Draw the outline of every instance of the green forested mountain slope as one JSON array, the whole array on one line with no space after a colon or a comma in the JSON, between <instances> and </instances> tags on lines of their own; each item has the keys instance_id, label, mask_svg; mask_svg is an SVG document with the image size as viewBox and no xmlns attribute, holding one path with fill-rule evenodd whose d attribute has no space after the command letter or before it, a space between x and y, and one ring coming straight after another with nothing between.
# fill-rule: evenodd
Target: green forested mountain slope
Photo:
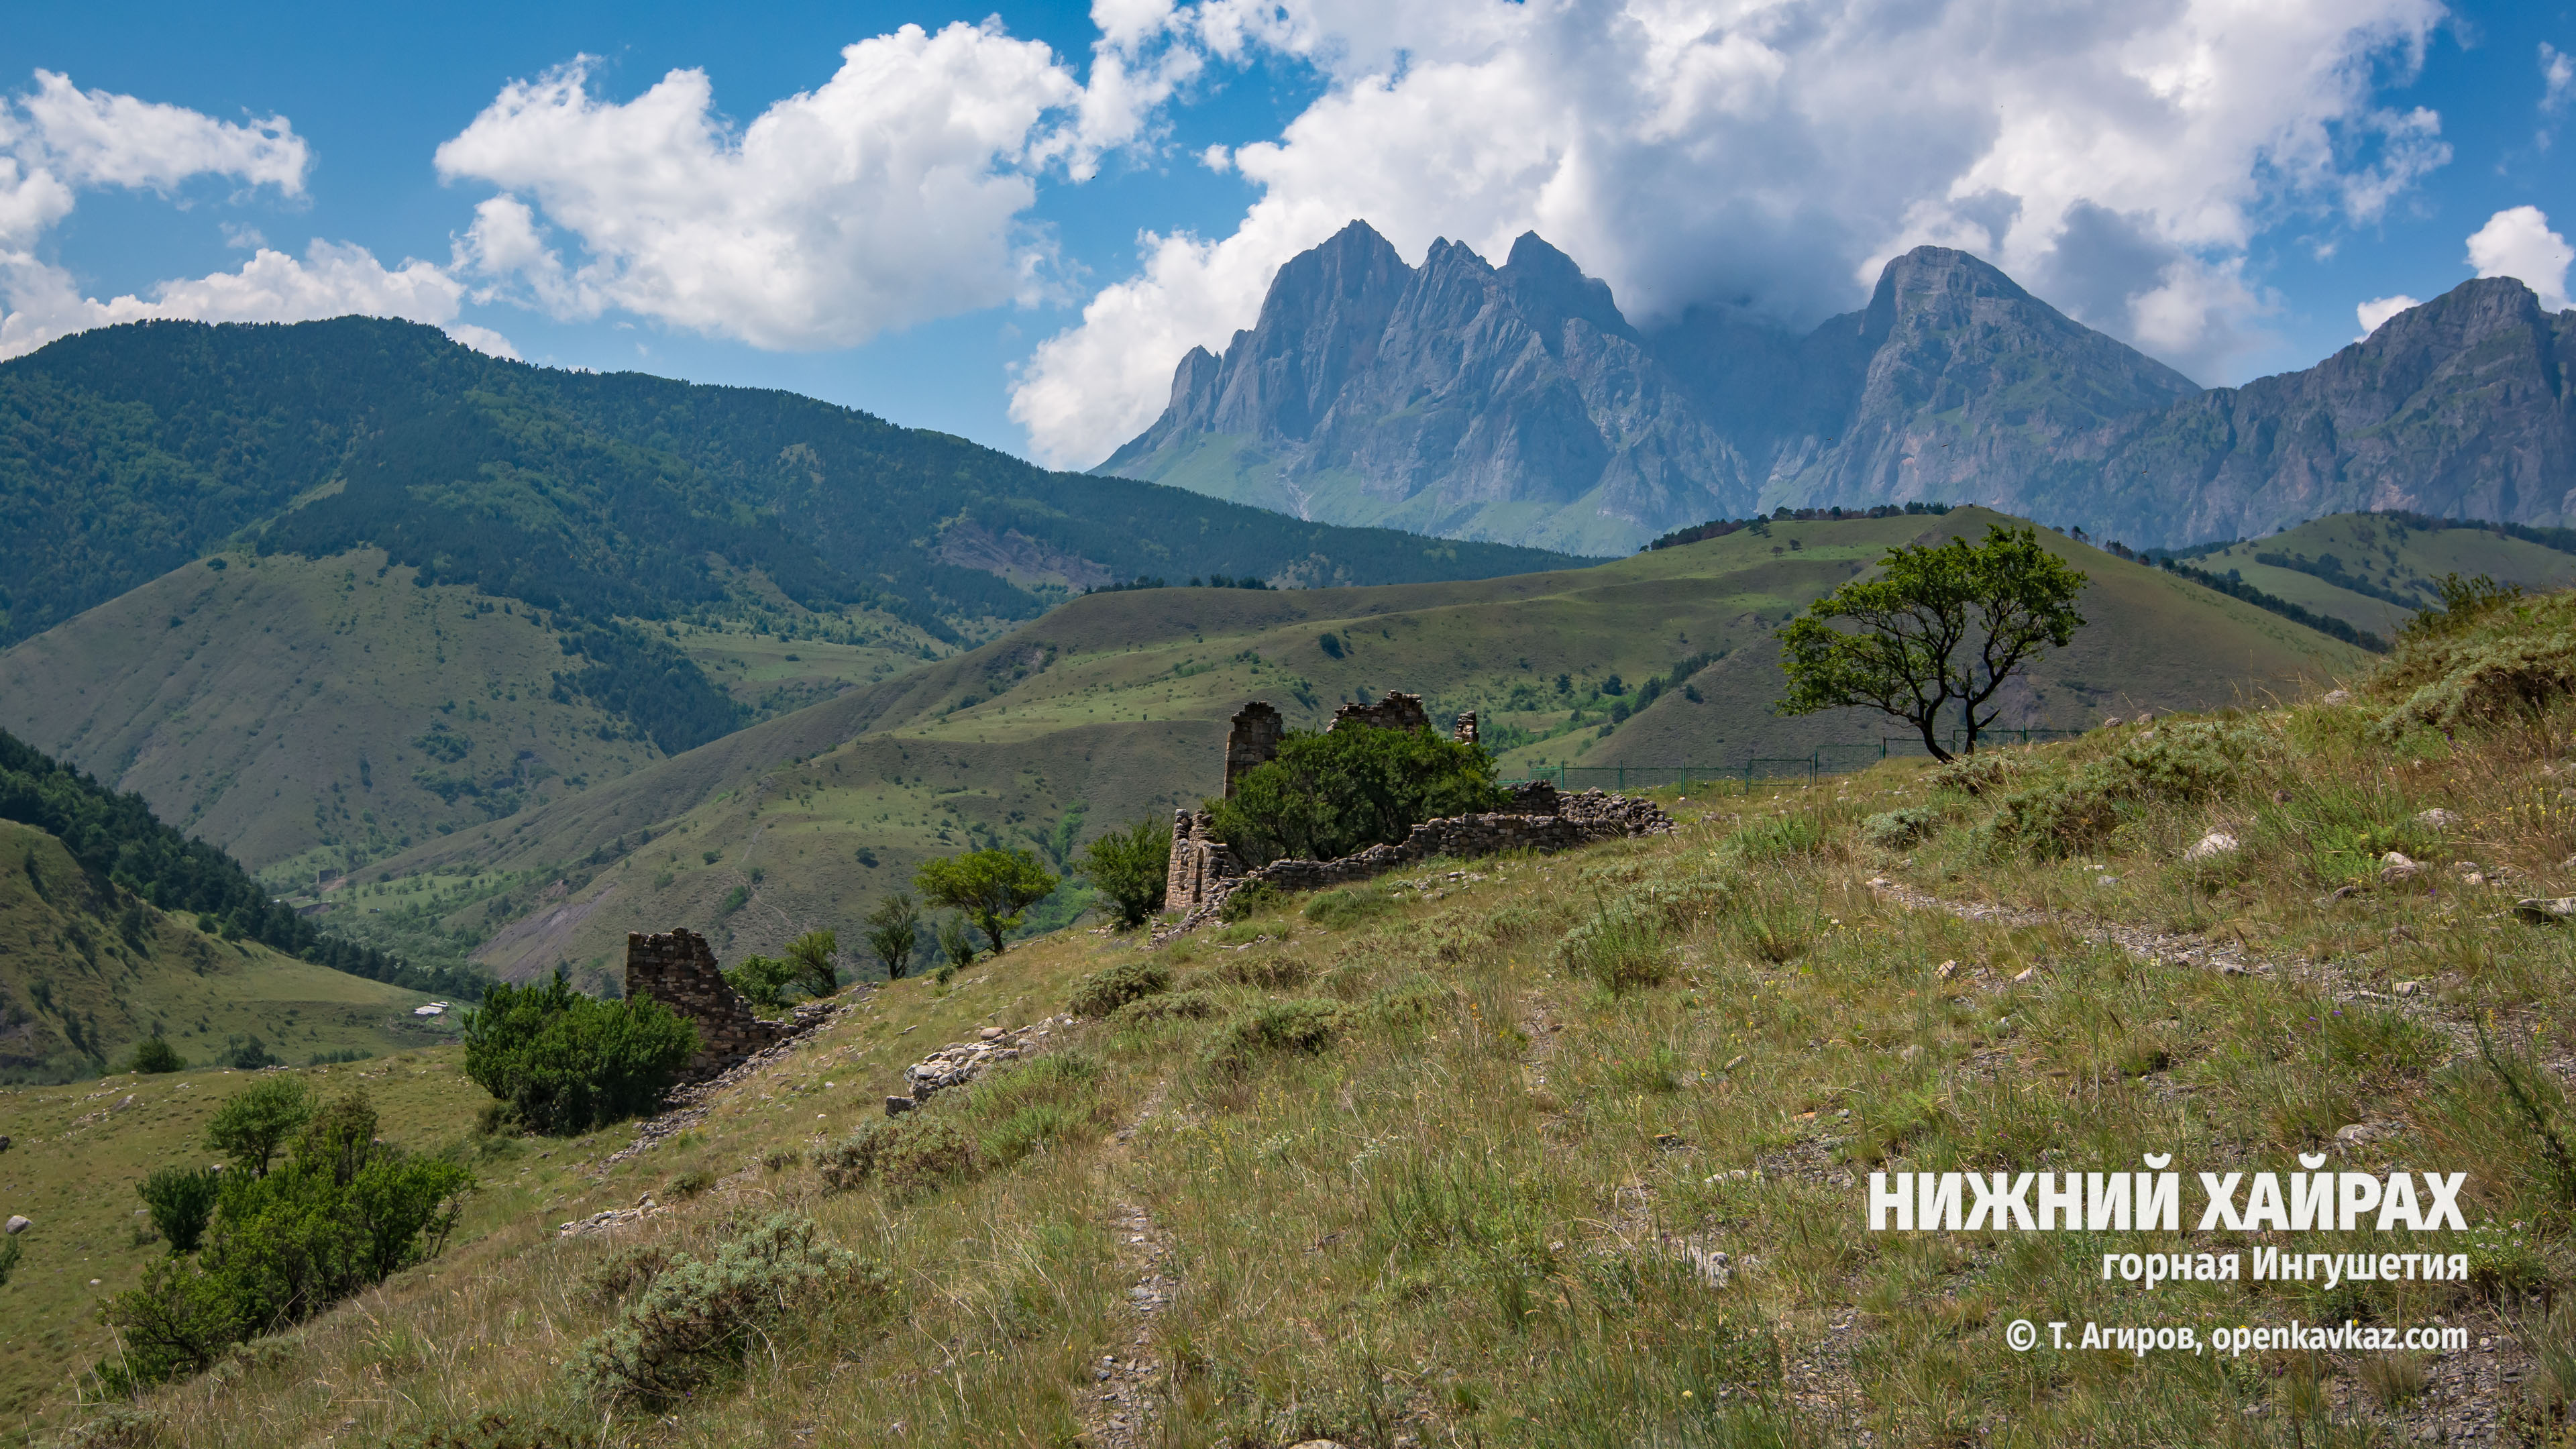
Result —
<instances>
[{"instance_id":1,"label":"green forested mountain slope","mask_svg":"<svg viewBox=\"0 0 2576 1449\"><path fill-rule=\"evenodd\" d=\"M737 613L759 602L757 580L795 604L828 611L867 605L943 634L978 619L1030 617L1066 589L1142 573L1250 575L1307 582L1469 578L1562 562L1550 554L1308 524L1151 485L1050 473L986 448L791 394L542 369L484 357L416 324L353 317L293 325L134 324L70 336L0 369L0 643L31 635L155 578L245 529L260 528L261 547L322 557L373 544L432 582L461 583L591 621Z\"/></svg>"},{"instance_id":2,"label":"green forested mountain slope","mask_svg":"<svg viewBox=\"0 0 2576 1449\"><path fill-rule=\"evenodd\" d=\"M2238 577L2257 588L2390 639L2417 611L2442 607L2432 585L2449 575L2480 576L2542 592L2576 583L2576 554L2485 526L2396 514L2335 514L2266 537L2191 552L2186 560L2192 567ZM2534 536L2576 542L2566 530L2524 530Z\"/></svg>"},{"instance_id":3,"label":"green forested mountain slope","mask_svg":"<svg viewBox=\"0 0 2576 1449\"><path fill-rule=\"evenodd\" d=\"M507 976L614 964L626 931L682 925L709 932L726 960L818 927L843 929L923 858L996 841L1050 853L1130 818L1190 803L1218 787L1225 720L1249 698L1272 701L1296 727L1319 727L1340 702L1396 689L1424 694L1437 719L1475 708L1507 761L1724 765L1759 755L1803 755L1820 744L1875 742L1889 722L1857 713L1784 720L1768 712L1781 681L1768 649L1777 624L1899 543L1961 531L1980 538L1993 513L1962 509L1947 515L1777 525L1591 568L1461 583L1282 592L1168 588L1086 596L982 649L739 733L513 820L443 838L365 872L366 883L412 875L428 885L561 866L561 894L527 898L480 958ZM2073 726L2138 709L2221 703L2349 670L2360 651L2162 572L2047 533L2042 536L2095 577L2079 647L2044 661L2012 703L2011 724ZM1689 660L1698 664L1631 719L1642 684ZM488 907L479 903L452 923L472 927Z\"/></svg>"}]
</instances>

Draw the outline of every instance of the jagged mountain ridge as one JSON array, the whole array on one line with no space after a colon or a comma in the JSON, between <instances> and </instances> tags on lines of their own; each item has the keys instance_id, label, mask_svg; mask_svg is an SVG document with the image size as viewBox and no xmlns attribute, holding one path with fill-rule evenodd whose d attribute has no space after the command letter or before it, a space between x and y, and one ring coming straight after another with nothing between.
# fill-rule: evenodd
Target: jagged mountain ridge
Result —
<instances>
[{"instance_id":1,"label":"jagged mountain ridge","mask_svg":"<svg viewBox=\"0 0 2576 1449\"><path fill-rule=\"evenodd\" d=\"M1591 551L1627 547L1674 526L1785 506L1966 501L2089 526L2147 545L2255 535L2330 512L2381 507L2549 524L2565 519L2576 474L2576 420L2564 381L2576 342L2576 312L2549 315L2512 279L2476 280L2396 318L2312 369L2213 390L2068 317L1968 252L1923 246L1888 262L1867 305L1801 334L1726 308L1695 308L1650 331L1629 324L1605 285L1531 233L1499 269L1445 240L1411 269L1375 231L1357 221L1280 270L1255 327L1236 334L1222 358L1196 348L1180 362L1166 413L1098 469L1338 522L1390 523L1449 535Z\"/></svg>"}]
</instances>

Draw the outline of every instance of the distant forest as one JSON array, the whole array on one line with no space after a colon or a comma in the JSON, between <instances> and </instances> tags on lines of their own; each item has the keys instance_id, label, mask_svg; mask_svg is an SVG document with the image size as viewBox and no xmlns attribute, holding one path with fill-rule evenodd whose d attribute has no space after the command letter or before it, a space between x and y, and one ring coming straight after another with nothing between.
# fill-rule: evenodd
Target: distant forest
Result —
<instances>
[{"instance_id":1,"label":"distant forest","mask_svg":"<svg viewBox=\"0 0 2576 1449\"><path fill-rule=\"evenodd\" d=\"M145 322L83 332L0 366L0 647L42 630L241 536L268 550L323 557L365 544L382 548L426 582L466 584L600 627L620 618L653 620L760 593L751 576L811 609L872 606L953 643L961 621L1035 617L1052 601L995 574L942 561L942 540L955 531L1089 562L1119 579L1170 574L1176 561L1229 576L1362 584L1467 579L1563 567L1578 561L1543 551L1320 524L1129 479L1050 472L998 451L790 393L538 368L485 357L420 324L353 317L290 326Z\"/></svg>"},{"instance_id":2,"label":"distant forest","mask_svg":"<svg viewBox=\"0 0 2576 1449\"><path fill-rule=\"evenodd\" d=\"M228 854L159 822L139 794L114 794L91 777L49 757L6 732L0 730L0 817L45 831L60 840L102 895L118 888L164 912L191 913L229 937L252 939L279 951L344 972L434 994L476 998L489 977L473 970L414 968L383 953L324 932L289 907L278 903Z\"/></svg>"}]
</instances>

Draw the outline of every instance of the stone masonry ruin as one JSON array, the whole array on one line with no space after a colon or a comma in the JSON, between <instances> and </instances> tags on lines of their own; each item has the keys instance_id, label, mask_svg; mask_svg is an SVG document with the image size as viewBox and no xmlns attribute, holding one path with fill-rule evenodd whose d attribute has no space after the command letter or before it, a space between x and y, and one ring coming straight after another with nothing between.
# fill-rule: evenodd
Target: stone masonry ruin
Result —
<instances>
[{"instance_id":1,"label":"stone masonry ruin","mask_svg":"<svg viewBox=\"0 0 2576 1449\"><path fill-rule=\"evenodd\" d=\"M749 1002L725 981L706 939L683 928L664 934L629 933L624 988L627 997L643 996L659 1002L698 1025L700 1050L684 1072L691 1080L712 1075L797 1032L801 1023L763 1020L754 1014Z\"/></svg>"},{"instance_id":2,"label":"stone masonry ruin","mask_svg":"<svg viewBox=\"0 0 2576 1449\"><path fill-rule=\"evenodd\" d=\"M1434 819L1417 824L1399 845L1378 844L1333 862L1285 859L1249 870L1214 833L1209 811L1176 810L1167 873L1165 908L1180 915L1177 924L1154 933L1159 942L1213 920L1233 891L1260 883L1284 891L1307 891L1365 880L1397 867L1433 857L1465 858L1517 850L1552 851L1603 840L1670 832L1675 822L1650 801L1590 790L1566 796L1544 781L1514 787L1510 803L1500 811ZM1230 799L1242 775L1276 757L1285 733L1281 714L1266 702L1253 701L1233 717L1226 740L1224 795ZM1431 728L1420 696L1391 692L1377 705L1343 704L1327 729L1346 724L1413 730ZM1478 740L1476 715L1460 714L1452 737L1471 744Z\"/></svg>"}]
</instances>

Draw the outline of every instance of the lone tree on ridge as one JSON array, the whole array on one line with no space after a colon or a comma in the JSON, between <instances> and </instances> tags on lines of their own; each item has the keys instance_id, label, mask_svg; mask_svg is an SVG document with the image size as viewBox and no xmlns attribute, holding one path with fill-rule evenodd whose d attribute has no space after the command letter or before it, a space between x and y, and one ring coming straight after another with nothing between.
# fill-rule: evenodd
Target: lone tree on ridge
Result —
<instances>
[{"instance_id":1,"label":"lone tree on ridge","mask_svg":"<svg viewBox=\"0 0 2576 1449\"><path fill-rule=\"evenodd\" d=\"M985 849L954 857L930 859L918 868L915 882L926 904L957 911L989 939L992 954L1002 954L1007 934L1023 923L1025 910L1053 893L1059 882L1026 850Z\"/></svg>"},{"instance_id":2,"label":"lone tree on ridge","mask_svg":"<svg viewBox=\"0 0 2576 1449\"><path fill-rule=\"evenodd\" d=\"M1965 732L1965 754L2001 711L1985 709L2009 677L2044 647L2064 647L2085 622L2072 605L2088 578L2042 547L2034 529L1990 525L1985 543L1973 546L1956 536L1939 545L1907 545L1889 550L1876 577L1853 580L1818 601L1780 633L1789 693L1774 706L1783 714L1805 714L1849 706L1869 706L1914 725L1931 755L1945 763L1954 757L1936 738L1936 726L1953 703ZM1858 631L1831 627L1828 620L1850 620Z\"/></svg>"}]
</instances>

